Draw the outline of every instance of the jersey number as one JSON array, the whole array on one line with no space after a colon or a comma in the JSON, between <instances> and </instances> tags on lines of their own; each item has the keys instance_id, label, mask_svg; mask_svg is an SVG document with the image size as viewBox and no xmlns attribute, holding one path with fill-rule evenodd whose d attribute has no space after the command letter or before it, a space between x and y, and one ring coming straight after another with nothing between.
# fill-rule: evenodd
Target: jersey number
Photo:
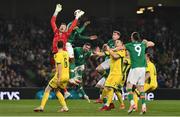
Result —
<instances>
[{"instance_id":1,"label":"jersey number","mask_svg":"<svg viewBox=\"0 0 180 117\"><path fill-rule=\"evenodd\" d=\"M67 58L64 58L64 68L67 68L68 66Z\"/></svg>"},{"instance_id":2,"label":"jersey number","mask_svg":"<svg viewBox=\"0 0 180 117\"><path fill-rule=\"evenodd\" d=\"M142 51L140 44L136 44L138 45L135 45L135 50L138 54L139 57L141 54L141 49Z\"/></svg>"}]
</instances>

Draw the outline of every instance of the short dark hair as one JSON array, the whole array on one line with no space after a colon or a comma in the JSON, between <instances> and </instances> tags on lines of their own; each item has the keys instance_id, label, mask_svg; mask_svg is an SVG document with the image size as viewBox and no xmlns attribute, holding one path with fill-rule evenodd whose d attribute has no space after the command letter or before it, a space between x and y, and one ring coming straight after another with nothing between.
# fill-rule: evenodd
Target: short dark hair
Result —
<instances>
[{"instance_id":1,"label":"short dark hair","mask_svg":"<svg viewBox=\"0 0 180 117\"><path fill-rule=\"evenodd\" d=\"M59 40L61 41L58 41L57 46L60 50L61 47L62 49L64 45L63 41Z\"/></svg>"},{"instance_id":2,"label":"short dark hair","mask_svg":"<svg viewBox=\"0 0 180 117\"><path fill-rule=\"evenodd\" d=\"M136 41L141 41L140 34L137 32L133 32L132 35L133 39Z\"/></svg>"},{"instance_id":3,"label":"short dark hair","mask_svg":"<svg viewBox=\"0 0 180 117\"><path fill-rule=\"evenodd\" d=\"M83 44L85 45L92 46L90 45L92 44L88 43Z\"/></svg>"},{"instance_id":4,"label":"short dark hair","mask_svg":"<svg viewBox=\"0 0 180 117\"><path fill-rule=\"evenodd\" d=\"M119 31L116 30L112 32L115 33L117 33L120 37L121 35L121 33Z\"/></svg>"},{"instance_id":5,"label":"short dark hair","mask_svg":"<svg viewBox=\"0 0 180 117\"><path fill-rule=\"evenodd\" d=\"M66 25L66 23L64 22L62 22L61 25Z\"/></svg>"}]
</instances>

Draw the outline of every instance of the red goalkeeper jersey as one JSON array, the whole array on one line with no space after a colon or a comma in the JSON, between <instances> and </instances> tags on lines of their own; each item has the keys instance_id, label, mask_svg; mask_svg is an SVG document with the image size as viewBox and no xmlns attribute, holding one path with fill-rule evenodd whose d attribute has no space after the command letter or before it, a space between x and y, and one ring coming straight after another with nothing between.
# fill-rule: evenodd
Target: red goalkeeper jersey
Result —
<instances>
[{"instance_id":1,"label":"red goalkeeper jersey","mask_svg":"<svg viewBox=\"0 0 180 117\"><path fill-rule=\"evenodd\" d=\"M63 41L64 46L63 49L66 50L65 45L66 47L66 43L70 35L74 28L77 24L77 19L74 20L71 25L69 29L67 29L69 30L60 34L59 29L57 27L55 21L56 23L56 16L52 16L51 20L51 24L54 34L53 42L52 49L53 53L57 53L58 52L58 48L57 45L58 41L61 41L59 40Z\"/></svg>"}]
</instances>

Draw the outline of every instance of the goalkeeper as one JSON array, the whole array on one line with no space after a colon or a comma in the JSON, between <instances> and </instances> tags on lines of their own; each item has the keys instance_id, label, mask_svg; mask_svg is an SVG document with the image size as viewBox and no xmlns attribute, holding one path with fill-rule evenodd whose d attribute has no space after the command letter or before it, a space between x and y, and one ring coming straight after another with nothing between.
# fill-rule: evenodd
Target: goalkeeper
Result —
<instances>
[{"instance_id":1,"label":"goalkeeper","mask_svg":"<svg viewBox=\"0 0 180 117\"><path fill-rule=\"evenodd\" d=\"M60 28L59 26L59 30L57 27L56 22L55 24L58 13L62 10L62 5L58 4L57 3L55 11L51 19L51 24L54 34L53 43L52 47L54 55L56 52L57 54L58 49L57 48L57 42L61 40L62 42L63 40L64 45L63 49L66 50L66 48L67 44L66 46L69 37L74 28L77 24L78 19L84 14L84 11L77 12L75 16L75 18L72 23L69 29L67 31L67 27L65 23L61 23ZM68 53L69 55L69 52Z\"/></svg>"}]
</instances>

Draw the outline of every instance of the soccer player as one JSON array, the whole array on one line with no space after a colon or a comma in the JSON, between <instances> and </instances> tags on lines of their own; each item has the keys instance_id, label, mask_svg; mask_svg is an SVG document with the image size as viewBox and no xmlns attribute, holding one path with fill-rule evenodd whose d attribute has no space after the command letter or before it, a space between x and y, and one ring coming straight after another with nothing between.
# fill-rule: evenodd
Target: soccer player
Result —
<instances>
[{"instance_id":1,"label":"soccer player","mask_svg":"<svg viewBox=\"0 0 180 117\"><path fill-rule=\"evenodd\" d=\"M142 109L140 114L144 114L146 111L145 94L144 90L145 74L146 65L145 52L146 47L153 46L154 46L154 43L150 41L145 40L141 40L140 36L138 32L133 32L131 35L131 42L126 44L125 45L125 46L129 53L130 54L131 66L130 72L129 72L127 80L127 86L128 98L130 102L130 106L128 112L129 115L135 108L135 104L133 98L133 94L132 89L133 85L136 85L137 88L140 93L140 98L142 101Z\"/></svg>"},{"instance_id":2,"label":"soccer player","mask_svg":"<svg viewBox=\"0 0 180 117\"><path fill-rule=\"evenodd\" d=\"M126 50L126 54L124 58L123 59L123 64L122 71L123 77L121 81L120 82L119 87L118 85L118 90L115 91L115 93L117 96L120 103L120 109L125 109L125 105L122 97L123 92L123 88L126 84L125 83L127 79L127 76L129 72L130 68L130 60L128 52Z\"/></svg>"},{"instance_id":3,"label":"soccer player","mask_svg":"<svg viewBox=\"0 0 180 117\"><path fill-rule=\"evenodd\" d=\"M100 110L102 111L106 110L110 110L111 108L110 104L112 103L112 100L114 92L117 91L118 87L119 84L123 77L122 70L122 65L123 65L122 63L123 59L125 56L125 50L118 50L114 52L108 45L105 45L105 49L109 52L110 56L110 72L107 79L106 79L104 91L106 92L105 95L107 97L107 101ZM115 41L116 47L122 47L123 45L121 41L119 40L117 40Z\"/></svg>"},{"instance_id":4,"label":"soccer player","mask_svg":"<svg viewBox=\"0 0 180 117\"><path fill-rule=\"evenodd\" d=\"M45 89L45 91L43 97L41 101L41 105L33 110L36 112L40 112L44 111L44 108L48 99L50 93L52 89L54 89L56 93L56 95L62 107L59 111L62 112L67 112L69 110L66 103L64 98L62 94L59 89L65 89L69 81L69 56L67 52L63 50L64 45L63 41L58 41L57 45L58 49L58 51L55 55L54 53L54 58L55 62L56 70L54 77L51 79L49 83Z\"/></svg>"},{"instance_id":5,"label":"soccer player","mask_svg":"<svg viewBox=\"0 0 180 117\"><path fill-rule=\"evenodd\" d=\"M58 30L56 23L56 18L58 14L62 9L62 5L58 4L57 3L55 11L51 19L51 26L53 30L54 34L52 49L53 54L57 53L58 49L57 50L57 45L58 41L61 41L59 40L63 41L64 45L63 43L64 46L63 49L68 51L68 53L71 58L72 55L73 57L72 52L70 49L66 49L69 48L69 44L67 43L68 39L71 34L71 33L77 24L78 19L84 14L84 11L78 10L74 11L76 12L75 14L75 18L71 25L68 29L67 31L67 27L65 23L61 23L60 27L59 28ZM67 89L65 89L65 93L66 97L69 95L70 95L67 91ZM80 11L78 12L75 11Z\"/></svg>"},{"instance_id":6,"label":"soccer player","mask_svg":"<svg viewBox=\"0 0 180 117\"><path fill-rule=\"evenodd\" d=\"M109 57L109 53L107 51L103 52L97 51L99 52L94 52L97 54L95 55L101 56L105 56L105 61L99 65L98 66L96 69L96 71L102 75L102 77L98 83L97 83L96 87L101 88L103 88L99 91L103 90L104 86L104 83L107 77L108 77L110 65L109 62L110 61ZM113 38L109 40L107 44L111 49L115 49L115 41L119 39L120 39L120 35L121 35L119 31L113 31L112 37ZM101 100L100 98L96 100L96 103L102 103L102 98L105 96L102 96Z\"/></svg>"},{"instance_id":7,"label":"soccer player","mask_svg":"<svg viewBox=\"0 0 180 117\"><path fill-rule=\"evenodd\" d=\"M61 23L60 27L59 28L58 30L56 23L56 18L58 14L62 9L62 5L58 4L57 3L55 11L51 19L51 25L54 33L53 46L53 53L56 53L58 51L57 48L57 42L61 40L63 41L64 45L63 49L66 50L67 43L68 39L71 34L71 33L77 24L78 19L84 14L84 11L80 11L75 14L75 18L70 27L70 29L69 27L67 31L67 27L65 23ZM70 54L71 57L71 53L67 53Z\"/></svg>"},{"instance_id":8,"label":"soccer player","mask_svg":"<svg viewBox=\"0 0 180 117\"><path fill-rule=\"evenodd\" d=\"M103 52L105 53L100 53L101 55L99 56L106 56L106 58L104 62L99 65L96 69L98 73L102 74L106 79L108 75L108 73L104 70L108 70L110 67L109 61L110 61L109 57L109 53L107 52ZM119 31L113 31L112 38L112 39L108 41L107 45L112 49L116 48L115 47L115 41L119 39L120 39L120 35L121 35ZM99 54L98 52L97 54Z\"/></svg>"},{"instance_id":9,"label":"soccer player","mask_svg":"<svg viewBox=\"0 0 180 117\"><path fill-rule=\"evenodd\" d=\"M74 70L75 66L74 61L74 51L72 46L72 42L73 44L76 38L83 40L93 40L97 39L97 36L95 35L90 36L86 36L82 35L82 33L85 29L87 26L88 25L90 24L90 21L86 21L82 27L80 27L76 26L70 36L67 43L67 50L71 53L70 56L70 78L74 78L75 76ZM68 27L71 23L72 24L72 22L68 24Z\"/></svg>"},{"instance_id":10,"label":"soccer player","mask_svg":"<svg viewBox=\"0 0 180 117\"><path fill-rule=\"evenodd\" d=\"M69 54L70 56L70 79L75 77L75 69L74 71L75 67L74 56L74 51L72 45L76 38L83 40L93 40L97 39L97 36L96 35L90 36L83 36L82 33L85 29L87 26L88 25L90 24L90 21L86 21L83 26L79 28L78 26L79 22L77 22L77 26L73 29L73 31L70 36L66 45L67 45L66 47L68 52L71 54ZM65 90L65 98L68 98L71 94L67 91L69 90ZM78 85L74 80L69 80L71 84L73 84ZM73 22L69 23L67 27L69 27L72 23Z\"/></svg>"},{"instance_id":11,"label":"soccer player","mask_svg":"<svg viewBox=\"0 0 180 117\"><path fill-rule=\"evenodd\" d=\"M78 91L82 94L85 99L89 101L87 102L90 102L89 98L85 92L82 85L82 78L85 67L86 58L88 58L92 55L91 51L90 53L91 45L90 43L86 43L82 46L84 47L75 47L74 49L75 65L76 66L74 70L75 72L75 78L69 79L74 81L71 82L76 82L77 80L77 83L81 83L76 87L78 87Z\"/></svg>"},{"instance_id":12,"label":"soccer player","mask_svg":"<svg viewBox=\"0 0 180 117\"><path fill-rule=\"evenodd\" d=\"M118 84L118 89L116 90L115 91L116 96L118 97L118 101L120 102L120 109L125 109L125 105L122 97L122 92L123 92L122 88L124 87L127 76L129 72L130 66L130 62L129 55L126 51L126 55L123 59L123 68L122 72L123 74L123 78L121 80L119 86ZM101 79L96 85L97 88L101 88L99 89L102 90L103 93L102 94L100 98L96 100L96 103L102 103L106 101L105 93L107 93L103 90L104 88L104 86L106 79Z\"/></svg>"},{"instance_id":13,"label":"soccer player","mask_svg":"<svg viewBox=\"0 0 180 117\"><path fill-rule=\"evenodd\" d=\"M151 59L151 57L149 53L146 53L146 57L147 65L146 69L145 80L144 91L147 92L152 91L156 89L158 85L157 80L157 75L156 68L154 64ZM134 93L134 101L136 106L136 110L138 110L138 97L139 93L136 89L135 91L137 93Z\"/></svg>"}]
</instances>

